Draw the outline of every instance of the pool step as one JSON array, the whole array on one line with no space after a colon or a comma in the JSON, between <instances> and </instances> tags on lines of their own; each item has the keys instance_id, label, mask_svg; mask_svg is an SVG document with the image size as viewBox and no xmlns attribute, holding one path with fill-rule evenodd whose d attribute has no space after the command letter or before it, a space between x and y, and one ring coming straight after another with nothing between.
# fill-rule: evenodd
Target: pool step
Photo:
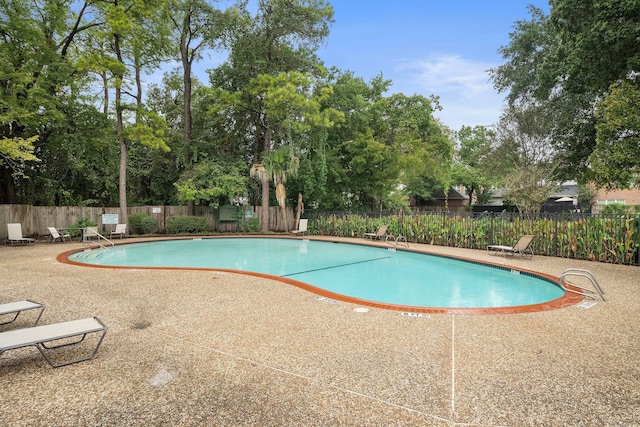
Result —
<instances>
[{"instance_id":1,"label":"pool step","mask_svg":"<svg viewBox=\"0 0 640 427\"><path fill-rule=\"evenodd\" d=\"M90 260L102 258L104 249L95 249L93 250L87 249L82 252L76 253L75 256L76 259L85 260Z\"/></svg>"}]
</instances>

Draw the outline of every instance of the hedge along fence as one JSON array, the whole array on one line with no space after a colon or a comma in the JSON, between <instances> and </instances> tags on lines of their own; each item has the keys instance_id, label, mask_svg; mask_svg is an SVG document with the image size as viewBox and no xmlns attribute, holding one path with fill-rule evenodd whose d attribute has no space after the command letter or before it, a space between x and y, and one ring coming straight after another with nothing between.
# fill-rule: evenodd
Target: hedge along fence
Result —
<instances>
[{"instance_id":1,"label":"hedge along fence","mask_svg":"<svg viewBox=\"0 0 640 427\"><path fill-rule=\"evenodd\" d=\"M310 233L315 234L348 237L362 237L365 232L375 232L380 225L388 224L390 234L404 236L408 242L474 249L485 249L488 244L513 245L523 234L532 234L536 236L532 244L535 254L622 264L640 265L638 253L640 234L640 215L542 214L533 216L510 213L495 214L453 213L418 213L412 214L368 213L308 212Z\"/></svg>"}]
</instances>

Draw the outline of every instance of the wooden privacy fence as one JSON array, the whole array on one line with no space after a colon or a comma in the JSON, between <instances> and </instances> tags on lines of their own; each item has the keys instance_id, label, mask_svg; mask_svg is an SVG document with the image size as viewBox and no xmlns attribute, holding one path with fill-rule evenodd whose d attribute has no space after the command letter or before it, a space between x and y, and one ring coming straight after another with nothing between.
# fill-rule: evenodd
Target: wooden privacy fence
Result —
<instances>
[{"instance_id":1,"label":"wooden privacy fence","mask_svg":"<svg viewBox=\"0 0 640 427\"><path fill-rule=\"evenodd\" d=\"M115 224L103 224L103 214L119 215L119 207L86 207L14 205L0 205L0 241L7 237L7 223L21 223L23 236L44 236L48 234L47 227L67 228L75 224L82 218L89 218L92 222L97 223L101 232L109 232L115 228ZM127 217L133 213L143 213L157 219L156 233L163 233L165 229L166 218L192 215L187 206L139 206L127 208ZM195 206L193 216L205 217L211 231L226 232L237 232L238 223L229 221L218 221L218 209L207 206ZM269 231L284 231L284 225L280 208L276 207L269 207ZM238 208L241 221L260 218L261 207L246 206ZM293 212L290 207L287 213L288 229L292 230L294 218ZM117 223L128 223L127 219L118 218Z\"/></svg>"}]
</instances>

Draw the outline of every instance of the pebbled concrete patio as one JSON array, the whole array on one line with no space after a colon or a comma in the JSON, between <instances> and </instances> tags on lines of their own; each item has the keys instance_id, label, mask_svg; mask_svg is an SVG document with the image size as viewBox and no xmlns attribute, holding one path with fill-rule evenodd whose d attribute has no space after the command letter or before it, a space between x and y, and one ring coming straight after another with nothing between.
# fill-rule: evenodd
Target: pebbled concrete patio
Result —
<instances>
[{"instance_id":1,"label":"pebbled concrete patio","mask_svg":"<svg viewBox=\"0 0 640 427\"><path fill-rule=\"evenodd\" d=\"M358 312L356 304L331 301L279 281L237 274L201 271L89 268L56 262L57 254L81 246L76 242L17 247L0 246L0 303L29 298L47 305L40 324L97 315L110 329L95 360L53 370L35 348L7 352L0 357L0 424L38 426L247 426L387 426L391 425L462 426L627 426L640 424L640 268L544 257L528 260L493 257L482 251L411 245L427 252L446 254L516 266L556 276L568 267L587 268L597 277L609 300L585 309L575 305L556 310L531 313L487 315L445 314L404 315L400 312L369 307L367 312Z\"/></svg>"}]
</instances>

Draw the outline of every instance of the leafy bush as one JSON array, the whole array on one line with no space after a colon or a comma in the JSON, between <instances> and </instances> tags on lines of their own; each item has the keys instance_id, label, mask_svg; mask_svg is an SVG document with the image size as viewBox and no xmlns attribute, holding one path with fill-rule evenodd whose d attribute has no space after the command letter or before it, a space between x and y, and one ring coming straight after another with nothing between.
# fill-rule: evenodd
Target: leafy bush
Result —
<instances>
[{"instance_id":1,"label":"leafy bush","mask_svg":"<svg viewBox=\"0 0 640 427\"><path fill-rule=\"evenodd\" d=\"M129 229L132 233L137 234L149 234L155 231L158 223L157 219L146 214L142 213L134 213L128 216L129 225Z\"/></svg>"},{"instance_id":2,"label":"leafy bush","mask_svg":"<svg viewBox=\"0 0 640 427\"><path fill-rule=\"evenodd\" d=\"M207 232L209 228L205 218L204 217L188 216L180 216L176 217L167 217L165 226L167 234L194 233L200 233Z\"/></svg>"},{"instance_id":3,"label":"leafy bush","mask_svg":"<svg viewBox=\"0 0 640 427\"><path fill-rule=\"evenodd\" d=\"M260 222L258 218L252 218L247 220L241 221L243 220L239 221L240 231L245 232L254 233L260 231Z\"/></svg>"},{"instance_id":4,"label":"leafy bush","mask_svg":"<svg viewBox=\"0 0 640 427\"><path fill-rule=\"evenodd\" d=\"M76 223L69 227L65 230L73 237L80 236L83 228L97 226L98 224L94 222L88 217L80 217Z\"/></svg>"},{"instance_id":5,"label":"leafy bush","mask_svg":"<svg viewBox=\"0 0 640 427\"><path fill-rule=\"evenodd\" d=\"M436 213L392 215L381 217L371 217L346 213L341 215L320 213L313 220L315 234L331 236L360 237L367 231L375 231L381 224L388 224L390 235L402 235L409 242L475 249L483 249L489 244L499 244L512 245L522 234L534 234L533 250L536 254L613 263L633 264L637 258L639 247L640 215L604 215L600 216L570 215L551 215L532 218L515 214L503 214L495 216L474 216L466 214L453 214Z\"/></svg>"},{"instance_id":6,"label":"leafy bush","mask_svg":"<svg viewBox=\"0 0 640 427\"><path fill-rule=\"evenodd\" d=\"M616 215L624 214L627 210L627 206L621 203L614 203L612 204L608 204L603 206L601 210L602 215L603 214L618 214Z\"/></svg>"}]
</instances>

